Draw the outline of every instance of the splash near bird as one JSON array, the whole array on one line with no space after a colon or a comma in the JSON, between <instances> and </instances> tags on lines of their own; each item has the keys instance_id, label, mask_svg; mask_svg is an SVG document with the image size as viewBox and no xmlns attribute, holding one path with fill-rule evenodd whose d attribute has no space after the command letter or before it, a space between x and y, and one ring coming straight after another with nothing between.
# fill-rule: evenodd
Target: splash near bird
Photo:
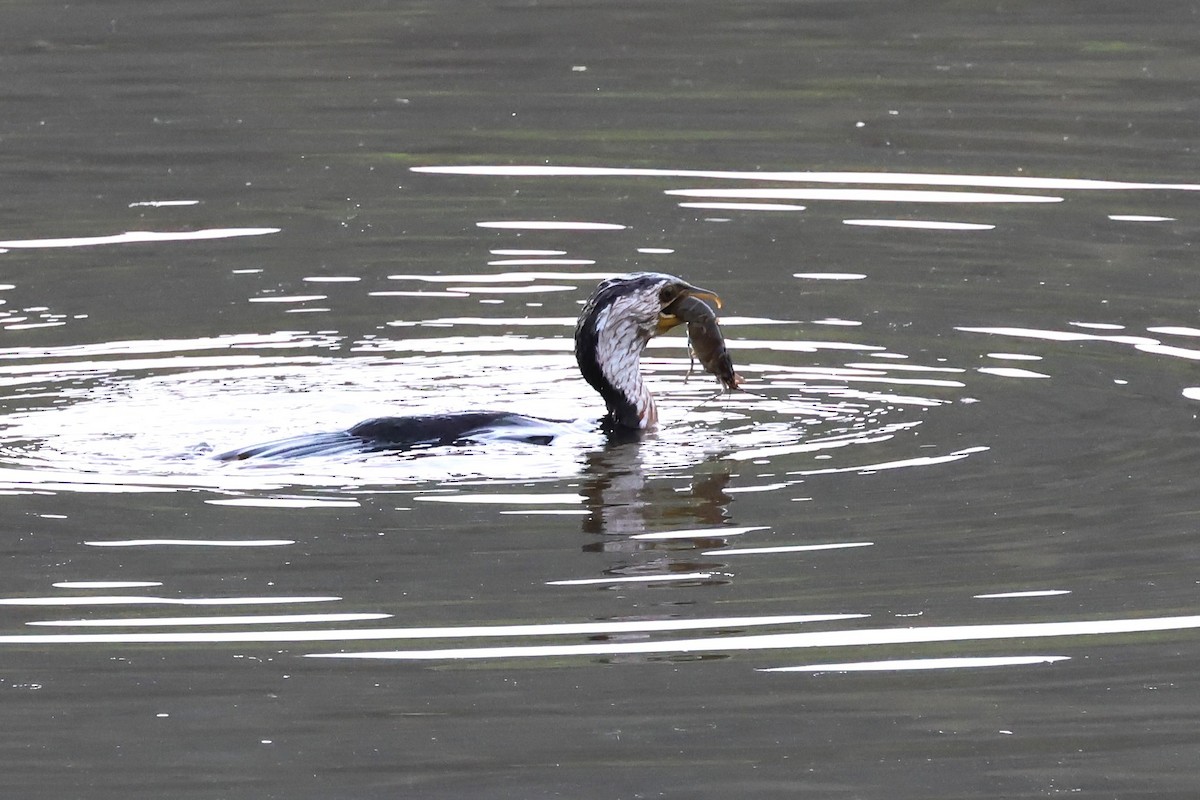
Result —
<instances>
[{"instance_id":1,"label":"splash near bird","mask_svg":"<svg viewBox=\"0 0 1200 800\"><path fill-rule=\"evenodd\" d=\"M601 427L612 435L653 429L659 418L653 397L643 380L639 363L649 339L686 323L692 348L705 370L714 375L726 390L737 390L742 380L735 372L713 309L704 299L721 306L719 295L666 273L639 272L604 280L588 299L576 324L574 337L576 361L585 380L600 394L607 408ZM344 431L303 435L233 450L216 456L221 461L235 461L256 457L273 458L404 449L499 439L546 444L554 438L553 421L508 412L472 411L465 412L368 419Z\"/></svg>"}]
</instances>

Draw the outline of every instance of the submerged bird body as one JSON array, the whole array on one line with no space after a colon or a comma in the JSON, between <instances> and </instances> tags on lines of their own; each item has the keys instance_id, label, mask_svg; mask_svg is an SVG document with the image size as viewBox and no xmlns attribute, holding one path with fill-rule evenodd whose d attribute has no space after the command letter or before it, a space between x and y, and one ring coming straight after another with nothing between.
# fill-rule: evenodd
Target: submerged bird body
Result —
<instances>
[{"instance_id":1,"label":"submerged bird body","mask_svg":"<svg viewBox=\"0 0 1200 800\"><path fill-rule=\"evenodd\" d=\"M697 298L707 298L720 305L718 295L663 273L635 273L603 281L587 301L575 328L575 356L583 377L603 398L607 410L601 425L610 433L642 431L655 426L658 416L654 400L642 377L638 362L650 338L685 322L700 362L728 389L736 388L740 380L733 370L712 309ZM472 411L464 412L369 419L343 431L302 435L243 448L217 455L219 460L230 461L258 457L272 458L406 449L451 445L470 441L511 440L544 444L566 429L565 423L500 411Z\"/></svg>"},{"instance_id":2,"label":"submerged bird body","mask_svg":"<svg viewBox=\"0 0 1200 800\"><path fill-rule=\"evenodd\" d=\"M222 461L244 460L250 458L285 458L313 455L332 455L445 446L471 441L496 440L522 441L534 444L547 444L563 431L564 424L509 412L483 411L373 418L361 422L346 430L308 434L270 441L221 454L216 457Z\"/></svg>"}]
</instances>

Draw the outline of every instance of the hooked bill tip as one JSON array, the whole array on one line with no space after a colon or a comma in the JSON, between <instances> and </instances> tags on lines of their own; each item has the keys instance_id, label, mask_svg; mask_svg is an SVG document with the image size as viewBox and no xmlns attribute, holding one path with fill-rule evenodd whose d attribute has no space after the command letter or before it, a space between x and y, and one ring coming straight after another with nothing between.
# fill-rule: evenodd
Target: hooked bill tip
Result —
<instances>
[{"instance_id":1,"label":"hooked bill tip","mask_svg":"<svg viewBox=\"0 0 1200 800\"><path fill-rule=\"evenodd\" d=\"M721 298L714 291L690 286L685 289L685 295L696 298L711 300L719 310L723 305Z\"/></svg>"}]
</instances>

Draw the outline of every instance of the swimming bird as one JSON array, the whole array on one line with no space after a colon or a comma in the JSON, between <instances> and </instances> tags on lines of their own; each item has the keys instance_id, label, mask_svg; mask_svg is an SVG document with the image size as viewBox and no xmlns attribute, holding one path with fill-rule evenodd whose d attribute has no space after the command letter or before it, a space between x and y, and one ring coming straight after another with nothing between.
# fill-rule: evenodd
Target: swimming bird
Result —
<instances>
[{"instance_id":1,"label":"swimming bird","mask_svg":"<svg viewBox=\"0 0 1200 800\"><path fill-rule=\"evenodd\" d=\"M640 371L639 360L650 338L687 323L694 349L705 369L714 374L726 389L736 389L741 379L735 374L713 311L703 300L722 305L717 294L665 273L640 272L603 280L585 303L574 331L574 353L582 376L600 395L607 408L600 427L612 435L629 434L654 428L658 419L657 407ZM216 456L219 460L232 461L256 457L281 457L408 449L494 439L547 443L555 437L554 421L503 411L467 411L452 413L373 418L359 423L347 430L297 436L233 450Z\"/></svg>"}]
</instances>

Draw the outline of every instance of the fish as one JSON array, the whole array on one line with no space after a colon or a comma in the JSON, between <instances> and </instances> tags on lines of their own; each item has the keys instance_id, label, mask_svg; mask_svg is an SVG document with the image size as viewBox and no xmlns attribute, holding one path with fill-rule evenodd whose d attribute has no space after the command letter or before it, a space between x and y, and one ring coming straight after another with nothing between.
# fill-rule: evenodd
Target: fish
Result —
<instances>
[{"instance_id":1,"label":"fish","mask_svg":"<svg viewBox=\"0 0 1200 800\"><path fill-rule=\"evenodd\" d=\"M695 296L685 295L675 300L663 309L658 327L661 332L686 322L691 351L707 372L715 376L727 391L736 391L745 380L736 372L713 308ZM721 301L713 296L718 305Z\"/></svg>"}]
</instances>

